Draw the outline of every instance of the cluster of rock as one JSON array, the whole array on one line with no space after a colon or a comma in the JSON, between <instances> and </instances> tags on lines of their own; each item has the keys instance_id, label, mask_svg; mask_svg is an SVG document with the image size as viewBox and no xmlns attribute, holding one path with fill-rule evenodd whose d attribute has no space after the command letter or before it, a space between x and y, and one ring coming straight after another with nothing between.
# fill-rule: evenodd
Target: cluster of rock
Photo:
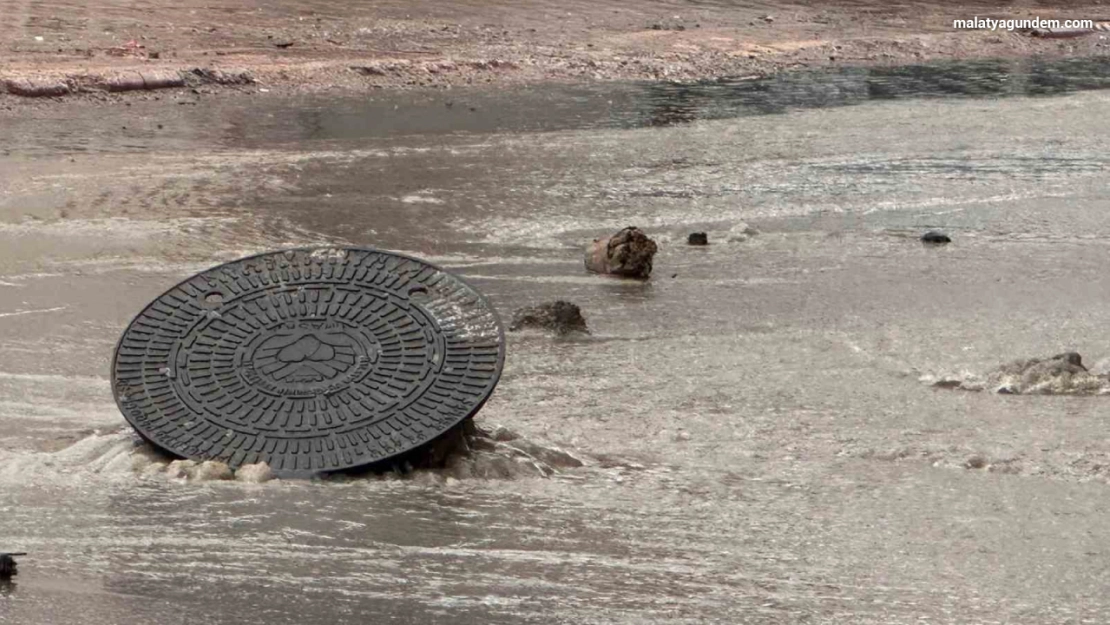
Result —
<instances>
[{"instance_id":1,"label":"cluster of rock","mask_svg":"<svg viewBox=\"0 0 1110 625\"><path fill-rule=\"evenodd\" d=\"M645 280L650 277L653 267L653 260L659 245L638 228L630 226L622 229L610 236L595 239L586 247L584 260L586 269L593 273ZM589 334L585 318L577 305L563 300L558 300L516 309L509 330L514 331L533 329L550 332L558 336L564 336L576 333ZM692 246L704 246L709 244L708 234L704 232L695 232L688 235L687 243ZM743 223L737 233L742 239L757 232Z\"/></svg>"}]
</instances>

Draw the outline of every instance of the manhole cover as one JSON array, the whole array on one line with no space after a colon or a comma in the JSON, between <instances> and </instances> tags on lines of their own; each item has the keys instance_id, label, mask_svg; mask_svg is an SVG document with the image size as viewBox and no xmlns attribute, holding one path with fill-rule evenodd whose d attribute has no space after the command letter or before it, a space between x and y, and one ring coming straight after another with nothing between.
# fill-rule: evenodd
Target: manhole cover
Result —
<instances>
[{"instance_id":1,"label":"manhole cover","mask_svg":"<svg viewBox=\"0 0 1110 625\"><path fill-rule=\"evenodd\" d=\"M504 358L503 330L496 312L480 293L456 277L418 259L370 249L292 249L241 259L192 276L155 300L132 321L118 344L113 364L113 384L117 402L126 419L149 441L177 455L195 459L217 459L235 467L264 460L278 473L312 473L368 465L408 451L428 442L476 412L490 396L500 376Z\"/></svg>"}]
</instances>

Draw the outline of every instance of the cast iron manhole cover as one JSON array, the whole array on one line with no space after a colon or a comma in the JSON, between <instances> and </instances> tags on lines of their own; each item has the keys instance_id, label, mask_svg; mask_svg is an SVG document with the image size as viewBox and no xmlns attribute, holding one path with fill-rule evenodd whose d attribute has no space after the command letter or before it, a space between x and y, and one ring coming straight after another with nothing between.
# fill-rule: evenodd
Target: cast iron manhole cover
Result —
<instances>
[{"instance_id":1,"label":"cast iron manhole cover","mask_svg":"<svg viewBox=\"0 0 1110 625\"><path fill-rule=\"evenodd\" d=\"M497 313L481 294L458 278L416 258L370 249L292 249L250 257L213 268L185 280L155 300L132 321L117 346L113 366L113 390L122 413L144 438L174 454L188 458L222 460L233 467L265 460L278 473L314 473L367 465L409 451L437 437L480 409L498 382L504 359L503 331Z\"/></svg>"}]
</instances>

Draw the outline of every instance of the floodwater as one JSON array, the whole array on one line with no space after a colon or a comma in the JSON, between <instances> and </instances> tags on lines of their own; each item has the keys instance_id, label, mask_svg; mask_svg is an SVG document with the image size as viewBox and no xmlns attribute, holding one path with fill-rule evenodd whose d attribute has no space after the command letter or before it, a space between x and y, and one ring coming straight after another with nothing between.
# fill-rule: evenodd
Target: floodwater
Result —
<instances>
[{"instance_id":1,"label":"floodwater","mask_svg":"<svg viewBox=\"0 0 1110 625\"><path fill-rule=\"evenodd\" d=\"M928 379L1074 348L1092 365L1110 356L1110 188L1109 64L1081 60L1054 64L1031 61L816 73L696 85L633 85L395 94L360 100L291 100L250 93L211 102L186 93L124 106L66 102L6 116L0 132L0 550L29 551L14 582L0 587L0 622L21 624L210 623L1105 623L1110 617L1110 444L1106 432L1107 396L1015 396L935 390ZM144 471L150 461L129 439L109 391L108 370L113 345L133 313L184 276L225 260L285 245L371 245L423 256L467 277L508 317L517 306L565 297L581 305L594 334L577 340L510 334L503 382L478 418L582 456L586 467L510 480L452 479L425 473L408 479L191 483ZM585 241L625 225L640 225L661 244L651 281L629 282L588 275L581 264ZM923 247L916 237L938 227L954 238L946 247ZM708 231L710 247L686 247L685 235Z\"/></svg>"}]
</instances>

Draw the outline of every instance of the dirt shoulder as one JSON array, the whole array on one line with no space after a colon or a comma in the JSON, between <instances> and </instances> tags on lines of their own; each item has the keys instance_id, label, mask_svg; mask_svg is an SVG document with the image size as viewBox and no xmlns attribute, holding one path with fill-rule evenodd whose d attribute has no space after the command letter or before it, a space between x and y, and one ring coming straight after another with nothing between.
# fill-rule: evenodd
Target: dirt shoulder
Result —
<instances>
[{"instance_id":1,"label":"dirt shoulder","mask_svg":"<svg viewBox=\"0 0 1110 625\"><path fill-rule=\"evenodd\" d=\"M30 99L22 96L73 96L108 100L123 92L171 88L213 91L232 88L284 92L342 91L552 81L637 80L695 80L726 76L760 75L801 67L901 64L933 60L1032 56L1098 56L1110 50L1110 32L1069 39L1042 39L1012 32L954 30L951 20L971 17L1089 19L1107 18L1099 5L1000 9L989 5L952 7L936 2L869 3L847 2L808 7L777 3L743 7L665 5L655 2L489 2L346 3L336 0L259 3L229 0L215 7L193 0L173 4L157 0L138 9L124 0L100 0L81 7L43 4L29 0L0 0L0 24L0 106Z\"/></svg>"}]
</instances>

